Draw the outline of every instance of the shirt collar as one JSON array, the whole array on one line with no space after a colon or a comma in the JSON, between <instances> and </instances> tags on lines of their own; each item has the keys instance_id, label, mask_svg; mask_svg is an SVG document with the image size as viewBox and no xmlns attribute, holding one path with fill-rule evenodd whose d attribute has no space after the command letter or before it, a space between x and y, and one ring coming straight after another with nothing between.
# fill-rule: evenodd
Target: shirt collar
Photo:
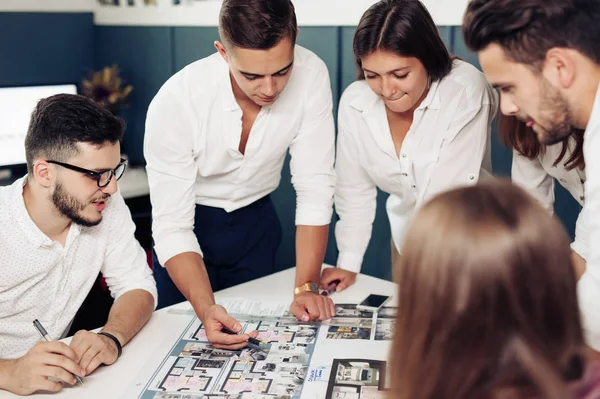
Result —
<instances>
[{"instance_id":1,"label":"shirt collar","mask_svg":"<svg viewBox=\"0 0 600 399\"><path fill-rule=\"evenodd\" d=\"M13 190L12 195L13 207L16 211L15 216L17 223L21 226L24 236L36 247L49 247L55 242L41 231L31 218L26 208L23 196L23 191L24 187L27 183L27 174L13 183ZM80 226L74 223L71 223L67 237L67 244L80 234Z\"/></svg>"},{"instance_id":2,"label":"shirt collar","mask_svg":"<svg viewBox=\"0 0 600 399\"><path fill-rule=\"evenodd\" d=\"M597 127L600 123L600 83L599 85L596 94L592 109L592 112L585 130L584 136L589 135L588 131L592 132L591 131Z\"/></svg>"},{"instance_id":3,"label":"shirt collar","mask_svg":"<svg viewBox=\"0 0 600 399\"><path fill-rule=\"evenodd\" d=\"M219 55L218 64L219 85L223 95L223 109L227 111L234 111L240 109L239 105L236 100L234 95L231 80L229 66L227 62Z\"/></svg>"}]
</instances>

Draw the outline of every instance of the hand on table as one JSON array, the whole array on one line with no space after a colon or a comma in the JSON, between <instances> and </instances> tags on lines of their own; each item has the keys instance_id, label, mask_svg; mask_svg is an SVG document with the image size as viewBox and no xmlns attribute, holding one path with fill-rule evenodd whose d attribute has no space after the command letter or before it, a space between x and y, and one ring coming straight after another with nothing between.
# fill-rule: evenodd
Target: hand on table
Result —
<instances>
[{"instance_id":1,"label":"hand on table","mask_svg":"<svg viewBox=\"0 0 600 399\"><path fill-rule=\"evenodd\" d=\"M342 269L338 268L325 268L322 272L321 278L320 285L322 289L327 289L330 283L336 280L340 281L337 285L336 292L342 291L350 286L354 283L356 279L357 273Z\"/></svg>"},{"instance_id":2,"label":"hand on table","mask_svg":"<svg viewBox=\"0 0 600 399\"><path fill-rule=\"evenodd\" d=\"M206 332L208 340L212 343L215 348L234 350L240 349L248 345L248 339L257 337L259 331L254 331L248 334L242 334L232 335L221 332L221 329L226 328L234 332L239 333L242 328L241 324L235 319L228 314L225 308L219 305L210 305L203 313L202 317L200 317Z\"/></svg>"},{"instance_id":3,"label":"hand on table","mask_svg":"<svg viewBox=\"0 0 600 399\"><path fill-rule=\"evenodd\" d=\"M86 330L79 330L73 337L69 345L77 355L78 363L85 371L85 375L90 374L102 364L107 365L113 364L118 359L118 349L114 341L104 335L100 335Z\"/></svg>"},{"instance_id":4,"label":"hand on table","mask_svg":"<svg viewBox=\"0 0 600 399\"><path fill-rule=\"evenodd\" d=\"M83 377L85 373L84 369L77 364L77 355L69 346L62 342L57 341L53 342L40 342L27 352L23 357L8 361L5 368L8 382L4 388L9 391L19 395L28 395L40 390L54 392L60 391L63 387L63 382L74 386L77 382L73 374ZM49 377L58 381L48 380Z\"/></svg>"},{"instance_id":5,"label":"hand on table","mask_svg":"<svg viewBox=\"0 0 600 399\"><path fill-rule=\"evenodd\" d=\"M317 294L313 292L302 292L295 296L290 308L290 312L296 316L299 320L307 322L317 320L323 321L329 319L335 315L335 307L332 300L328 297Z\"/></svg>"}]
</instances>

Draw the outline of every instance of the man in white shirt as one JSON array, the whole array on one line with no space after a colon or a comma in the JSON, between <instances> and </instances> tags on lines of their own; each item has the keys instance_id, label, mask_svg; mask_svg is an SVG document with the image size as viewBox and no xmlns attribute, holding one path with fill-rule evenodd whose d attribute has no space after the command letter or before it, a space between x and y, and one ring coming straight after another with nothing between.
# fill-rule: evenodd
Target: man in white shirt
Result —
<instances>
[{"instance_id":1,"label":"man in white shirt","mask_svg":"<svg viewBox=\"0 0 600 399\"><path fill-rule=\"evenodd\" d=\"M600 2L592 0L474 0L469 3L462 30L467 46L478 53L481 65L490 82L501 91L501 112L507 115L514 115L534 129L541 144L550 145L568 138L573 128L585 129L583 150L586 164L585 203L582 213L589 246L586 271L578 282L579 301L587 343L596 351L600 351L600 92L599 88L600 77Z\"/></svg>"},{"instance_id":2,"label":"man in white shirt","mask_svg":"<svg viewBox=\"0 0 600 399\"><path fill-rule=\"evenodd\" d=\"M317 293L331 216L335 178L334 168L334 131L330 82L326 66L315 54L295 44L297 29L294 8L290 0L225 0L222 5L219 26L221 42L215 42L217 53L189 65L169 79L154 98L148 110L144 147L153 209L153 234L158 261L169 273L158 267L154 268L161 297L168 295L170 279L190 302L207 330L208 339L219 347L233 349L246 345L249 334L227 335L220 330L224 327L239 333L241 326L220 306L214 304L213 291L221 289L273 273L275 256L281 237L281 227L269 196L278 186L286 153L290 150L292 182L296 190L296 267L295 296L290 309L301 320L328 319L335 312L332 300Z\"/></svg>"},{"instance_id":3,"label":"man in white shirt","mask_svg":"<svg viewBox=\"0 0 600 399\"><path fill-rule=\"evenodd\" d=\"M156 286L144 252L134 237L135 226L116 184L127 164L120 156L120 141L123 137L124 125L122 121L84 96L61 94L40 101L33 113L25 144L28 174L11 185L0 188L0 345L0 388L22 395L40 390L59 391L64 383L75 384L74 374L80 377L86 376L102 364L109 365L115 362L126 344L150 318L157 300ZM106 324L98 334L83 330L77 332L68 346L61 342L41 342L33 321L38 320L52 339L60 339L66 335L74 317L94 283L101 271L115 300Z\"/></svg>"}]
</instances>

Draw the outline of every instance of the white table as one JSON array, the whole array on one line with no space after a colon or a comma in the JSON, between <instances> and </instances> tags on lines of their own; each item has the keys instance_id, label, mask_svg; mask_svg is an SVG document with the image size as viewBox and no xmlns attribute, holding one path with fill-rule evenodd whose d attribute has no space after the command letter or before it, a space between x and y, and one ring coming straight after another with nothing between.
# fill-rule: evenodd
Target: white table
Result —
<instances>
[{"instance_id":1,"label":"white table","mask_svg":"<svg viewBox=\"0 0 600 399\"><path fill-rule=\"evenodd\" d=\"M149 191L148 177L144 166L138 166L136 167L128 167L118 183L120 192L124 199L128 199L148 195Z\"/></svg>"},{"instance_id":2,"label":"white table","mask_svg":"<svg viewBox=\"0 0 600 399\"><path fill-rule=\"evenodd\" d=\"M168 313L168 307L155 312L149 322L135 338L124 348L122 357L113 365L101 368L85 378L84 386L67 387L57 394L36 394L36 398L109 399L121 399L138 375L140 370L148 366L148 362L156 362L156 368L190 322L190 316ZM277 301L287 303L292 303L295 269L291 268L275 274L217 292L215 295L217 299L245 298L250 300ZM331 298L337 303L357 303L371 293L394 296L387 306L396 306L396 285L390 282L365 275L358 275L356 283L345 291L333 294ZM20 397L0 390L0 398L16 398ZM189 308L188 301L172 306Z\"/></svg>"}]
</instances>

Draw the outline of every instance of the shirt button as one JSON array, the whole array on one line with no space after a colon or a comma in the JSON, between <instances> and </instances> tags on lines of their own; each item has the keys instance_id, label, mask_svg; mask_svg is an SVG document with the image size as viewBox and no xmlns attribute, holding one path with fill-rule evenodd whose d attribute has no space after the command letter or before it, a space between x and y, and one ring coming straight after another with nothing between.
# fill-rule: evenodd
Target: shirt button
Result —
<instances>
[{"instance_id":1,"label":"shirt button","mask_svg":"<svg viewBox=\"0 0 600 399\"><path fill-rule=\"evenodd\" d=\"M403 157L401 158L406 158L407 156L406 152L405 154L404 152L401 156Z\"/></svg>"},{"instance_id":2,"label":"shirt button","mask_svg":"<svg viewBox=\"0 0 600 399\"><path fill-rule=\"evenodd\" d=\"M562 178L558 180L562 183L566 183L566 179Z\"/></svg>"},{"instance_id":3,"label":"shirt button","mask_svg":"<svg viewBox=\"0 0 600 399\"><path fill-rule=\"evenodd\" d=\"M405 177L409 175L406 173L401 173L401 176Z\"/></svg>"},{"instance_id":4,"label":"shirt button","mask_svg":"<svg viewBox=\"0 0 600 399\"><path fill-rule=\"evenodd\" d=\"M583 203L585 199L585 197L584 196L580 196L580 199Z\"/></svg>"},{"instance_id":5,"label":"shirt button","mask_svg":"<svg viewBox=\"0 0 600 399\"><path fill-rule=\"evenodd\" d=\"M416 185L411 185L411 188L414 189L416 188Z\"/></svg>"},{"instance_id":6,"label":"shirt button","mask_svg":"<svg viewBox=\"0 0 600 399\"><path fill-rule=\"evenodd\" d=\"M468 177L468 179L472 181L475 180L475 175L471 174L469 174Z\"/></svg>"}]
</instances>

